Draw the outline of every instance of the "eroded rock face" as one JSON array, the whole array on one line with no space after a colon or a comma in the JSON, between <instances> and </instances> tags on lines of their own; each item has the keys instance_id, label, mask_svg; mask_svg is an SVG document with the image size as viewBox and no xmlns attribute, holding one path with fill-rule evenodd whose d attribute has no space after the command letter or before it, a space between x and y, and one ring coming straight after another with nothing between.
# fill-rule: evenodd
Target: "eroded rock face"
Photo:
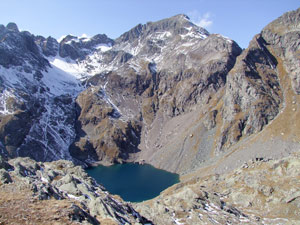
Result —
<instances>
[{"instance_id":1,"label":"eroded rock face","mask_svg":"<svg viewBox=\"0 0 300 225\"><path fill-rule=\"evenodd\" d=\"M59 48L59 44L56 39L55 39L51 37L45 38L41 36L37 36L36 38L35 36L35 41L37 45L41 47L42 51L43 54L47 57L53 56L52 57L56 56L57 53Z\"/></svg>"},{"instance_id":2,"label":"eroded rock face","mask_svg":"<svg viewBox=\"0 0 300 225\"><path fill-rule=\"evenodd\" d=\"M0 153L4 156L10 157L27 156L40 161L49 161L62 158L72 160L68 150L69 146L74 139L75 133L74 125L76 116L75 111L75 105L74 96L80 91L80 85L78 81L57 68L51 67L49 62L45 57L55 55L58 48L58 44L56 40L50 37L46 39L40 36L36 37L28 32L19 32L16 25L9 24L7 27L2 26L0 33L1 38L0 45L1 58L0 68Z\"/></svg>"},{"instance_id":3,"label":"eroded rock face","mask_svg":"<svg viewBox=\"0 0 300 225\"><path fill-rule=\"evenodd\" d=\"M300 31L299 27L300 19L300 14L299 9L294 11L289 12L283 15L265 27L262 32L261 35L265 40L268 44L272 46L272 50L274 55L281 58L284 68L290 77L292 81L292 86L296 94L300 94L299 89L300 72L299 69L299 53L298 55L300 43L299 39Z\"/></svg>"},{"instance_id":4,"label":"eroded rock face","mask_svg":"<svg viewBox=\"0 0 300 225\"><path fill-rule=\"evenodd\" d=\"M225 89L223 108L221 112L221 117L223 118L222 133L216 150L220 150L229 146L239 141L240 138L244 135L246 136L262 130L264 126L274 119L279 112L280 108L280 104L283 100L277 68L277 60L270 52L267 47L267 44L261 36L257 35L250 43L249 47L239 57L235 66L227 77L227 81Z\"/></svg>"},{"instance_id":5,"label":"eroded rock face","mask_svg":"<svg viewBox=\"0 0 300 225\"><path fill-rule=\"evenodd\" d=\"M19 32L17 25L13 23L8 23L7 27L3 27L3 29L0 29L0 37L2 41L0 43L0 65L6 68L13 66L23 66L23 70L27 72L32 71L37 71L43 69L49 65L48 61L43 58L39 50L34 41L34 36L28 32L24 31L23 32ZM24 63L27 62L28 64Z\"/></svg>"},{"instance_id":6,"label":"eroded rock face","mask_svg":"<svg viewBox=\"0 0 300 225\"><path fill-rule=\"evenodd\" d=\"M130 159L130 154L135 154L138 150L139 138L141 130L141 123L137 120L120 120L121 115L117 107L110 100L106 93L105 89L101 87L91 87L79 95L76 102L79 115L76 126L77 138L75 142L71 145L70 150L72 156L85 162L90 159L99 160L105 162L115 163Z\"/></svg>"},{"instance_id":7,"label":"eroded rock face","mask_svg":"<svg viewBox=\"0 0 300 225\"><path fill-rule=\"evenodd\" d=\"M248 48L239 56L235 65L227 77L223 107L221 114L223 121L221 128L221 134L218 141L217 152L238 142L241 138L260 131L276 117L286 104L290 104L287 92L291 85L295 95L299 94L299 69L298 67L300 60L297 54L300 48L299 37L300 33L299 26L300 9L287 13L265 27L260 34L256 35L250 43ZM291 83L287 83L287 79L291 79Z\"/></svg>"}]
</instances>

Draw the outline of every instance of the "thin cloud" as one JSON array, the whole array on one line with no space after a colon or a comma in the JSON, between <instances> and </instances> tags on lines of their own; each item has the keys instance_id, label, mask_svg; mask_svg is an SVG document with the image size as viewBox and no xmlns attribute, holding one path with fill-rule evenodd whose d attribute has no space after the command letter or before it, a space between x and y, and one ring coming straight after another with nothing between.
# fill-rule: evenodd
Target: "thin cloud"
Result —
<instances>
[{"instance_id":1,"label":"thin cloud","mask_svg":"<svg viewBox=\"0 0 300 225\"><path fill-rule=\"evenodd\" d=\"M189 13L188 14L190 18L193 23L199 26L207 29L211 27L213 25L212 14L209 12L204 13L206 14L201 14L196 10L193 11Z\"/></svg>"}]
</instances>

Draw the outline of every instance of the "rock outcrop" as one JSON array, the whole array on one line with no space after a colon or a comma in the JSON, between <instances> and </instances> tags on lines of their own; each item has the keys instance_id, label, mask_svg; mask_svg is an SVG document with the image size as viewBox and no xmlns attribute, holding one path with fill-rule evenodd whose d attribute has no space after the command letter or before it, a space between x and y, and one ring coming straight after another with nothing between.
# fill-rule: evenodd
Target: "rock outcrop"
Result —
<instances>
[{"instance_id":1,"label":"rock outcrop","mask_svg":"<svg viewBox=\"0 0 300 225\"><path fill-rule=\"evenodd\" d=\"M98 184L90 177L85 172L80 166L75 166L71 162L62 160L49 163L38 163L28 158L17 158L10 161L4 165L0 164L0 200L1 204L0 215L0 223L24 223L28 222L38 224L48 223L69 224L75 224L79 223L90 224L153 224L148 220L135 211L133 207L128 203L126 203L117 196L110 195L102 186Z\"/></svg>"},{"instance_id":2,"label":"rock outcrop","mask_svg":"<svg viewBox=\"0 0 300 225\"><path fill-rule=\"evenodd\" d=\"M295 224L299 223L299 205L300 197L298 176L299 178L300 162L299 154L277 160L271 160L260 158L250 160L241 167L229 173L221 174L212 174L207 176L203 176L204 171L199 171L198 175L194 175L194 177L172 187L165 191L158 198L141 203L135 204L135 208L142 214L151 219L156 224L171 224L175 223L180 224Z\"/></svg>"},{"instance_id":3,"label":"rock outcrop","mask_svg":"<svg viewBox=\"0 0 300 225\"><path fill-rule=\"evenodd\" d=\"M70 59L75 60L80 59L78 60L86 59L84 58L95 51L95 50L103 45L112 46L115 42L104 34L98 34L91 38L82 37L80 38L70 35L68 35L60 41L58 51L59 51L59 55L63 58L69 57ZM48 39L46 43L50 43ZM55 55L52 56L56 56L56 53Z\"/></svg>"}]
</instances>

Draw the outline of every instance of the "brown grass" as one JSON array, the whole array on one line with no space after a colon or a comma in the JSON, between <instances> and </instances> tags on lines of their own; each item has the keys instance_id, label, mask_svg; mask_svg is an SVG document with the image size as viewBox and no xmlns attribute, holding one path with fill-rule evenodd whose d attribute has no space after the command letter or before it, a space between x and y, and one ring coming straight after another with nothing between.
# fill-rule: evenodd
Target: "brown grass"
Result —
<instances>
[{"instance_id":1,"label":"brown grass","mask_svg":"<svg viewBox=\"0 0 300 225\"><path fill-rule=\"evenodd\" d=\"M0 224L77 224L69 220L69 215L72 211L71 206L73 202L69 200L57 200L53 199L41 201L33 197L31 191L28 187L24 187L20 189L13 187L14 183L9 185L2 185L0 188Z\"/></svg>"}]
</instances>

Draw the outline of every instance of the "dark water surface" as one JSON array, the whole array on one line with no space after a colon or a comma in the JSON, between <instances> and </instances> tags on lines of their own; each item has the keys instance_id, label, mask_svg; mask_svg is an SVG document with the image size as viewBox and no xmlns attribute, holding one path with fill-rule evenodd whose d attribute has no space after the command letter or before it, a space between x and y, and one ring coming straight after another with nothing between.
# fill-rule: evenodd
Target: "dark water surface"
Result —
<instances>
[{"instance_id":1,"label":"dark water surface","mask_svg":"<svg viewBox=\"0 0 300 225\"><path fill-rule=\"evenodd\" d=\"M86 169L87 173L95 179L107 189L110 193L119 195L126 201L139 202L153 198L159 195L161 191L174 184L179 182L179 175L155 168L148 164L142 165L130 163L128 164L121 164L109 166L99 166Z\"/></svg>"}]
</instances>

